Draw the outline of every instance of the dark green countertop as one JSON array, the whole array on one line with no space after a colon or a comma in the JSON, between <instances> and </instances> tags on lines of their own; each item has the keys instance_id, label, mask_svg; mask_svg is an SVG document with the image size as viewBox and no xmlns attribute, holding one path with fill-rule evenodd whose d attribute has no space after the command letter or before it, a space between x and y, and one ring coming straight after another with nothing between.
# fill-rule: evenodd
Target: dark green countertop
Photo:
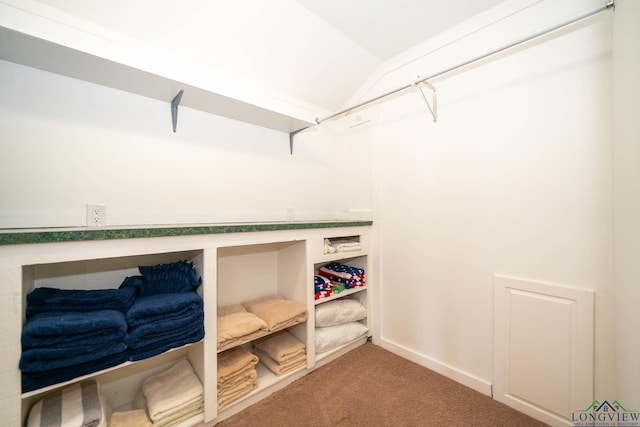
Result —
<instances>
[{"instance_id":1,"label":"dark green countertop","mask_svg":"<svg viewBox=\"0 0 640 427\"><path fill-rule=\"evenodd\" d=\"M104 240L175 236L214 234L265 231L310 229L367 226L372 225L372 221L310 221L308 222L283 222L229 223L223 224L138 226L94 228L80 227L29 229L12 229L0 230L0 245L9 245L60 242Z\"/></svg>"}]
</instances>

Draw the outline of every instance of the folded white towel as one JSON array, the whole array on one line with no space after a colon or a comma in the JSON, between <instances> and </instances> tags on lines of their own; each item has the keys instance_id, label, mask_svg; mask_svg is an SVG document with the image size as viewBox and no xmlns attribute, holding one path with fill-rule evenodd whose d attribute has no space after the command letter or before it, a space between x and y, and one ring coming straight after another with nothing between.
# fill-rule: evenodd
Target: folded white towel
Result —
<instances>
[{"instance_id":1,"label":"folded white towel","mask_svg":"<svg viewBox=\"0 0 640 427\"><path fill-rule=\"evenodd\" d=\"M355 241L346 239L340 240L335 240L325 239L325 245L324 243L325 250L325 254L330 254L338 252L345 252L358 251L362 250L362 243Z\"/></svg>"},{"instance_id":2,"label":"folded white towel","mask_svg":"<svg viewBox=\"0 0 640 427\"><path fill-rule=\"evenodd\" d=\"M142 389L147 402L150 418L155 421L172 412L190 405L203 398L203 386L188 360L184 359L165 371L148 378L143 382Z\"/></svg>"},{"instance_id":3,"label":"folded white towel","mask_svg":"<svg viewBox=\"0 0 640 427\"><path fill-rule=\"evenodd\" d=\"M185 407L175 412L167 413L167 415L161 419L153 422L152 427L174 427L182 424L186 420L193 418L194 416L203 415L204 409L204 400L200 398L200 401Z\"/></svg>"}]
</instances>

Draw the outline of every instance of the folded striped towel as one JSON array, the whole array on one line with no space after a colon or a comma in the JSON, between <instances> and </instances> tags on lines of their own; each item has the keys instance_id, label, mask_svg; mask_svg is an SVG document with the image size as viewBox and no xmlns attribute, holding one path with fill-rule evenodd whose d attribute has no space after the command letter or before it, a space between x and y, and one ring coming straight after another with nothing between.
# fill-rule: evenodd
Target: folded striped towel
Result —
<instances>
[{"instance_id":1,"label":"folded striped towel","mask_svg":"<svg viewBox=\"0 0 640 427\"><path fill-rule=\"evenodd\" d=\"M69 387L59 390L39 401L31 408L26 427L107 427L106 408L99 389L98 383L94 380L90 380L81 383L77 383Z\"/></svg>"}]
</instances>

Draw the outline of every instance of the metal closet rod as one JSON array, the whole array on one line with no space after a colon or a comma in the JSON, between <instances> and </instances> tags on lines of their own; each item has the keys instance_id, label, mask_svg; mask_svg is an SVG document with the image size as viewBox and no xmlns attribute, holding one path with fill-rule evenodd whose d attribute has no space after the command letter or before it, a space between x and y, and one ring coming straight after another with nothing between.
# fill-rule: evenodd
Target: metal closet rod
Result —
<instances>
[{"instance_id":1,"label":"metal closet rod","mask_svg":"<svg viewBox=\"0 0 640 427\"><path fill-rule=\"evenodd\" d=\"M411 83L395 89L345 109L321 119L317 118L315 120L317 125L377 101L384 98L394 95L435 78L472 64L542 36L590 17L603 11L615 8L614 0L609 0L606 4L577 15L565 21L542 30L501 47L440 71L427 77L422 78ZM298 133L309 128L309 126L290 133L290 147L292 152L293 136Z\"/></svg>"}]
</instances>

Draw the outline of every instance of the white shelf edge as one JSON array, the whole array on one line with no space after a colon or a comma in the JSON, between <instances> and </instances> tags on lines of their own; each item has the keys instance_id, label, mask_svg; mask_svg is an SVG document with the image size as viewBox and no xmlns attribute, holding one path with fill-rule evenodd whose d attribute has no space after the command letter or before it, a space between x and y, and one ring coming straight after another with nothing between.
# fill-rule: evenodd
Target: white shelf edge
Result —
<instances>
[{"instance_id":1,"label":"white shelf edge","mask_svg":"<svg viewBox=\"0 0 640 427\"><path fill-rule=\"evenodd\" d=\"M324 115L325 111L318 111L239 86L229 81L223 81L210 70L192 63L180 63L177 58L164 58L153 52L145 51L143 47L124 44L122 37L109 33L97 26L88 28L87 23L62 15L52 18L45 16L53 10L36 2L15 4L10 0L2 0L0 4L0 59L148 97L170 103L181 88L185 91L180 105L271 129L288 132L315 125L315 118Z\"/></svg>"},{"instance_id":2,"label":"white shelf edge","mask_svg":"<svg viewBox=\"0 0 640 427\"><path fill-rule=\"evenodd\" d=\"M360 292L367 290L367 286L360 286L345 290L337 294L333 294L330 296L325 298L321 298L317 300L314 299L314 305L318 305L323 303L341 298Z\"/></svg>"},{"instance_id":3,"label":"white shelf edge","mask_svg":"<svg viewBox=\"0 0 640 427\"><path fill-rule=\"evenodd\" d=\"M223 349L216 349L217 354L227 351L232 349L252 342L256 340L273 334L281 331L286 330L295 326L303 324L307 322L307 320L296 323L292 325L274 330L266 332L263 334L241 342L237 344L227 348Z\"/></svg>"},{"instance_id":4,"label":"white shelf edge","mask_svg":"<svg viewBox=\"0 0 640 427\"><path fill-rule=\"evenodd\" d=\"M21 394L21 398L22 400L37 396L62 387L91 378L132 365L147 361L152 358L161 356L184 349L197 344L202 343L204 339L193 343L189 343L181 346L173 348L149 358L133 361L127 361L109 368L104 369L71 379L63 382L57 383Z\"/></svg>"},{"instance_id":5,"label":"white shelf edge","mask_svg":"<svg viewBox=\"0 0 640 427\"><path fill-rule=\"evenodd\" d=\"M340 252L329 254L324 254L320 257L319 257L314 260L314 264L318 264L341 260L346 260L360 257L368 255L367 251L363 250L362 251Z\"/></svg>"},{"instance_id":6,"label":"white shelf edge","mask_svg":"<svg viewBox=\"0 0 640 427\"><path fill-rule=\"evenodd\" d=\"M316 366L314 367L319 367L318 363L329 361L344 354L365 343L370 333L368 329L363 335L357 338L346 344L340 346L334 349L326 351L322 353L316 353Z\"/></svg>"}]
</instances>

